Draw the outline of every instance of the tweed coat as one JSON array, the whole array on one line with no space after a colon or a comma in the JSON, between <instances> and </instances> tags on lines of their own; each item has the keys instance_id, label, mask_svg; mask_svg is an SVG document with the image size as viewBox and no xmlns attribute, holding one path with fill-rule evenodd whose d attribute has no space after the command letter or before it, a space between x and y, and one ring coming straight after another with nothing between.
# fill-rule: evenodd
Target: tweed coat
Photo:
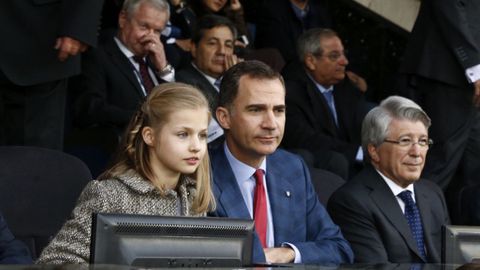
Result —
<instances>
[{"instance_id":1,"label":"tweed coat","mask_svg":"<svg viewBox=\"0 0 480 270\"><path fill-rule=\"evenodd\" d=\"M169 190L162 196L159 190L149 181L144 179L133 171L129 171L123 175L112 179L98 181L94 180L87 185L80 196L70 218L66 222L58 233L41 254L37 262L41 264L68 264L89 263L91 235L91 221L93 213L113 213L174 216L172 215L193 216L197 215L191 209L193 199L196 195L195 180L186 177L181 179L177 191ZM178 214L178 206L180 202L181 209Z\"/></svg>"}]
</instances>

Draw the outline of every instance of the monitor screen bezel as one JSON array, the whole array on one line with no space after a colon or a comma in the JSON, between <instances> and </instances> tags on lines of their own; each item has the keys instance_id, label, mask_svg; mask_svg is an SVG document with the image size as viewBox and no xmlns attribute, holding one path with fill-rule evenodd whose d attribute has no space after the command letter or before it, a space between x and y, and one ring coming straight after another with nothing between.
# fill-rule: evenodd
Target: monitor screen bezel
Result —
<instances>
[{"instance_id":1,"label":"monitor screen bezel","mask_svg":"<svg viewBox=\"0 0 480 270\"><path fill-rule=\"evenodd\" d=\"M93 213L90 252L90 264L124 264L118 262L121 255L117 253L113 258L106 258L109 251L110 243L116 243L121 238L137 236L141 237L142 233L131 232L125 233L118 233L112 232L121 226L140 226L140 228L147 228L148 234L152 236L156 236L152 240L162 241L162 239L175 237L184 241L193 241L192 245L201 238L209 240L201 243L220 241L228 242L233 241L236 250L240 244L241 250L232 251L236 257L242 257L233 259L229 257L221 258L222 255L214 254L210 256L199 258L192 258L188 259L188 254L179 254L178 257L165 258L160 254L156 257L135 260L134 266L153 267L240 267L251 266L252 262L252 248L254 229L254 221L250 219L237 219L217 217L196 217L174 216L163 216L128 214L102 213ZM181 228L174 231L176 235L167 234L164 232L159 233L155 230L152 234L148 229L148 226L157 226L156 229L166 225ZM195 232L201 232L201 236L189 234L193 231L188 228L195 228ZM221 234L215 233L221 230ZM121 247L115 246L113 249Z\"/></svg>"}]
</instances>

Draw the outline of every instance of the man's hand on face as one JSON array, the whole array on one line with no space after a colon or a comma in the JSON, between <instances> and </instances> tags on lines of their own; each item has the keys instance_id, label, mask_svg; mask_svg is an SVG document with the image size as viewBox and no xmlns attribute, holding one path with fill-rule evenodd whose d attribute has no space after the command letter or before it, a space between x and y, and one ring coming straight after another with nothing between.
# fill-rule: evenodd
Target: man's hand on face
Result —
<instances>
[{"instance_id":1,"label":"man's hand on face","mask_svg":"<svg viewBox=\"0 0 480 270\"><path fill-rule=\"evenodd\" d=\"M291 263L294 261L295 257L295 252L292 248L288 247L281 247L277 248L264 248L265 258L266 256L266 261L269 263Z\"/></svg>"},{"instance_id":2,"label":"man's hand on face","mask_svg":"<svg viewBox=\"0 0 480 270\"><path fill-rule=\"evenodd\" d=\"M237 57L237 55L233 54L226 54L225 57L225 70L227 70L236 64L244 61L242 58Z\"/></svg>"},{"instance_id":3,"label":"man's hand on face","mask_svg":"<svg viewBox=\"0 0 480 270\"><path fill-rule=\"evenodd\" d=\"M144 45L144 50L152 63L158 70L162 70L168 63L166 57L163 45L160 40L160 35L155 33L154 31L149 34L144 36L140 39L140 43Z\"/></svg>"}]
</instances>

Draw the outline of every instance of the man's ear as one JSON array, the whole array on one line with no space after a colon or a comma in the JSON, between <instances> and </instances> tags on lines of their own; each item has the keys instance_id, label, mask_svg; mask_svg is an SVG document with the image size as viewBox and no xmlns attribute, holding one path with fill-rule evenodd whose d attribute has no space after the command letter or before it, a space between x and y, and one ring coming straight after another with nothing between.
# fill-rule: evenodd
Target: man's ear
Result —
<instances>
[{"instance_id":1,"label":"man's ear","mask_svg":"<svg viewBox=\"0 0 480 270\"><path fill-rule=\"evenodd\" d=\"M314 55L310 54L308 54L304 56L304 63L307 69L311 71L315 70L316 68L315 64L317 60Z\"/></svg>"},{"instance_id":2,"label":"man's ear","mask_svg":"<svg viewBox=\"0 0 480 270\"><path fill-rule=\"evenodd\" d=\"M197 49L196 44L192 41L191 40L190 52L193 59L194 61L197 57Z\"/></svg>"},{"instance_id":3,"label":"man's ear","mask_svg":"<svg viewBox=\"0 0 480 270\"><path fill-rule=\"evenodd\" d=\"M216 110L216 117L218 122L223 129L230 129L230 113L228 109L224 107L218 107Z\"/></svg>"},{"instance_id":4,"label":"man's ear","mask_svg":"<svg viewBox=\"0 0 480 270\"><path fill-rule=\"evenodd\" d=\"M118 20L119 29L123 29L128 17L126 11L123 10L119 13Z\"/></svg>"},{"instance_id":5,"label":"man's ear","mask_svg":"<svg viewBox=\"0 0 480 270\"><path fill-rule=\"evenodd\" d=\"M152 146L152 148L155 144L155 141L154 130L150 127L147 126L143 128L141 132L142 132L142 136L143 140L148 146Z\"/></svg>"},{"instance_id":6,"label":"man's ear","mask_svg":"<svg viewBox=\"0 0 480 270\"><path fill-rule=\"evenodd\" d=\"M370 158L373 162L378 163L380 160L379 156L377 152L378 151L378 147L374 146L373 144L369 144L367 147L368 153L370 157Z\"/></svg>"}]
</instances>

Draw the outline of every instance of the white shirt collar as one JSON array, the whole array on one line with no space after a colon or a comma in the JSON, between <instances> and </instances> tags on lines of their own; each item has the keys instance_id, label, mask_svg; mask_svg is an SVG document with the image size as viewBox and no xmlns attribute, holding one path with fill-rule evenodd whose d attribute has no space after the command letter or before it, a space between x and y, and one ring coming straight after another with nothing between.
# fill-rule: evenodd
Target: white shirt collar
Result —
<instances>
[{"instance_id":1,"label":"white shirt collar","mask_svg":"<svg viewBox=\"0 0 480 270\"><path fill-rule=\"evenodd\" d=\"M228 147L225 141L224 145L224 149L227 159L229 162L235 177L239 185L241 186L241 182L245 181L249 181L254 173L255 173L256 169L246 164L235 158L228 148ZM264 171L264 175L266 175L266 157L262 162L259 168L263 170Z\"/></svg>"},{"instance_id":2,"label":"white shirt collar","mask_svg":"<svg viewBox=\"0 0 480 270\"><path fill-rule=\"evenodd\" d=\"M216 90L215 83L215 82L217 79L213 77L208 75L203 72L196 66L194 62L191 62L192 66L206 78ZM218 92L218 89L217 90Z\"/></svg>"},{"instance_id":3,"label":"white shirt collar","mask_svg":"<svg viewBox=\"0 0 480 270\"><path fill-rule=\"evenodd\" d=\"M334 86L332 84L331 86L327 88L320 84L316 82L316 79L315 81L307 71L306 73L307 75L310 79L315 84L317 88L322 94L329 91L333 91L334 90Z\"/></svg>"},{"instance_id":4,"label":"white shirt collar","mask_svg":"<svg viewBox=\"0 0 480 270\"><path fill-rule=\"evenodd\" d=\"M397 197L400 193L406 190L408 190L411 192L414 202L415 200L414 186L413 183L409 185L405 188L401 187L392 180L387 177L379 171L376 169L375 169L380 175L389 187L394 195Z\"/></svg>"},{"instance_id":5,"label":"white shirt collar","mask_svg":"<svg viewBox=\"0 0 480 270\"><path fill-rule=\"evenodd\" d=\"M133 53L123 44L121 40L116 37L114 37L114 40L122 53L129 59L130 59L135 56L134 53Z\"/></svg>"}]
</instances>

